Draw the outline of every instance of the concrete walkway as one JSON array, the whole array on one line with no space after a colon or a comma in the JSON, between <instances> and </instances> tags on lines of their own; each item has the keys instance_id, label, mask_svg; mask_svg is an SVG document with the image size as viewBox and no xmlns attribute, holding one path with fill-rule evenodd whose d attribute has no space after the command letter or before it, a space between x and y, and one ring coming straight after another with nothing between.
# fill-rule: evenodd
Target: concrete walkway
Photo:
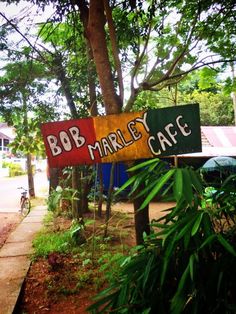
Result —
<instances>
[{"instance_id":1,"label":"concrete walkway","mask_svg":"<svg viewBox=\"0 0 236 314\"><path fill-rule=\"evenodd\" d=\"M28 271L30 264L30 256L33 252L32 245L32 241L36 234L42 227L43 219L47 211L46 206L38 206L33 209L26 218L22 220L22 221L10 235L3 246L0 251L0 314L12 314L14 310L23 283Z\"/></svg>"}]
</instances>

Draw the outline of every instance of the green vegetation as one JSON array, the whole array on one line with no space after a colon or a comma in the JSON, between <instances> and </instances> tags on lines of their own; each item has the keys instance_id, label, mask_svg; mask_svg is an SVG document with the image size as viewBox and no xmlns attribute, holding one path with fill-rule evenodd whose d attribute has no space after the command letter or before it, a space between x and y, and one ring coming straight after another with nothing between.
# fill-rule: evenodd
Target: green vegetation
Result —
<instances>
[{"instance_id":1,"label":"green vegetation","mask_svg":"<svg viewBox=\"0 0 236 314\"><path fill-rule=\"evenodd\" d=\"M121 262L117 276L110 277L110 285L98 295L95 303L88 309L93 313L105 313L109 312L120 313L172 313L176 314L185 313L234 313L236 308L236 283L236 272L234 266L236 262L235 223L235 189L236 175L233 175L225 181L212 197L212 201L204 201L204 186L199 175L190 168L164 170L161 160L151 160L130 169L130 171L141 171L134 178L129 180L126 185L131 185L131 196L139 184L144 181L146 185L146 190L141 192L147 196L141 208L148 202L162 189L164 195L172 196L176 203L175 207L158 220L151 222L152 233L145 237L144 245L137 247L135 252Z\"/></svg>"},{"instance_id":2,"label":"green vegetation","mask_svg":"<svg viewBox=\"0 0 236 314\"><path fill-rule=\"evenodd\" d=\"M4 168L9 168L9 177L12 177L22 175L26 173L22 168L21 165L14 163L3 161L2 166Z\"/></svg>"},{"instance_id":3,"label":"green vegetation","mask_svg":"<svg viewBox=\"0 0 236 314\"><path fill-rule=\"evenodd\" d=\"M33 244L35 251L35 256L42 256L46 257L50 252L67 253L69 253L71 250L75 245L75 244L71 236L71 232L70 231L58 233L50 232L46 231L48 232L43 233L45 232L40 233L34 241Z\"/></svg>"}]
</instances>

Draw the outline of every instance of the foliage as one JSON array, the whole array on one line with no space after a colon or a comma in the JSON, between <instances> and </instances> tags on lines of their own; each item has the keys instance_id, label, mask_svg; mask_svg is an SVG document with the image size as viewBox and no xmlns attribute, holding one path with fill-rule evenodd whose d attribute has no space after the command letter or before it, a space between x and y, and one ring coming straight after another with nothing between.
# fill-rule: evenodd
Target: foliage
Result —
<instances>
[{"instance_id":1,"label":"foliage","mask_svg":"<svg viewBox=\"0 0 236 314\"><path fill-rule=\"evenodd\" d=\"M47 201L48 209L50 211L60 211L61 209L61 202L64 200L68 200L71 204L73 201L74 200L78 200L78 191L74 189L68 187L62 188L61 186L57 186L57 188L56 189L51 191Z\"/></svg>"},{"instance_id":2,"label":"foliage","mask_svg":"<svg viewBox=\"0 0 236 314\"><path fill-rule=\"evenodd\" d=\"M234 113L232 100L230 94L233 88L232 81L228 78L224 80L220 79L218 71L207 68L202 69L194 72L189 75L175 87L163 89L157 93L154 93L150 91L145 91L139 94L132 109L139 111L139 110L159 108L176 105L175 103L179 104L192 103L199 103L200 107L200 113L201 125L234 125Z\"/></svg>"},{"instance_id":3,"label":"foliage","mask_svg":"<svg viewBox=\"0 0 236 314\"><path fill-rule=\"evenodd\" d=\"M47 257L49 253L53 252L62 253L67 253L71 252L72 248L76 248L76 244L74 241L71 236L71 231L69 230L65 232L56 232L58 233L52 232L43 232L39 233L35 239L33 240L34 254L35 257Z\"/></svg>"},{"instance_id":4,"label":"foliage","mask_svg":"<svg viewBox=\"0 0 236 314\"><path fill-rule=\"evenodd\" d=\"M235 57L235 23L234 19L236 7L234 1L208 1L188 2L180 0L157 1L109 1L115 32L113 36L104 20L108 21L108 14L102 18L98 13L95 17L97 23L103 26L106 45L102 50L111 68L111 79L114 83L114 89L118 91L118 81L123 77L118 73L116 58L120 59L121 68L125 75L122 85L130 86L126 110L131 109L137 96L141 93L147 91L159 91L166 87L174 86L189 73L204 66L224 64L227 62L233 64ZM81 116L86 115L90 100L88 92L89 78L89 72L92 76L96 89L96 96L99 103L103 105L97 78L94 63L98 62L92 57L90 48L94 49L91 34L88 29L89 19L94 1L80 1L75 5L74 1L60 2L62 1L27 0L37 5L38 12L46 10L49 4L53 4L54 14L44 23L40 24L38 36L39 40L33 43L28 33L23 39L27 42L24 52L28 59L36 57L47 66L51 75L59 80L58 73L68 79L72 98L76 103ZM8 20L1 31L2 45L1 49L8 52L10 58L13 52L8 42L9 29L13 29L22 34L20 27ZM116 56L112 49L114 41L118 42ZM20 56L22 52L16 50L12 57ZM66 95L62 85L57 92ZM203 80L205 84L213 84L208 80ZM92 66L92 72L87 70ZM130 81L126 84L128 75ZM14 0L15 4L20 0ZM212 70L203 70L211 72L215 70ZM43 41L44 45L39 41Z\"/></svg>"},{"instance_id":5,"label":"foliage","mask_svg":"<svg viewBox=\"0 0 236 314\"><path fill-rule=\"evenodd\" d=\"M9 177L12 177L21 175L25 174L25 172L22 168L20 164L13 163L9 162L3 161L2 167L5 168L9 168Z\"/></svg>"},{"instance_id":6,"label":"foliage","mask_svg":"<svg viewBox=\"0 0 236 314\"><path fill-rule=\"evenodd\" d=\"M221 198L215 198L213 203L209 203L203 202L204 194L204 189L199 175L190 168L165 169L161 161L157 160L152 160L136 166L129 170L142 170L125 185L131 184L132 188L131 195L142 181L146 183L145 195L147 196L142 207L154 197L159 190L164 189L164 195L167 189L172 191L176 202L176 206L159 219L152 222L152 234L145 238L144 246L139 246L134 254L129 256L120 266L119 276L113 279L108 287L96 296L96 302L88 309L93 313L107 313L107 311L115 313L217 313L234 313L236 308L235 282L236 276L234 265L236 261L235 230L235 202L232 197L232 188L235 183L235 175L227 180L222 186L217 194ZM217 227L219 222L231 219L231 223L227 224L221 229ZM235 186L233 190L235 194Z\"/></svg>"},{"instance_id":7,"label":"foliage","mask_svg":"<svg viewBox=\"0 0 236 314\"><path fill-rule=\"evenodd\" d=\"M14 153L20 152L24 154L30 153L37 155L44 155L44 148L40 128L40 124L50 119L54 119L55 115L55 110L49 106L45 100L41 99L47 95L49 87L46 79L49 75L45 67L39 62L25 61L22 55L21 60L6 64L3 69L3 74L0 80L0 97L1 101L0 114L9 125L14 125L16 135L14 141L9 146Z\"/></svg>"},{"instance_id":8,"label":"foliage","mask_svg":"<svg viewBox=\"0 0 236 314\"><path fill-rule=\"evenodd\" d=\"M232 101L231 98L222 94L215 94L211 92L201 92L196 90L190 94L186 94L181 97L183 101L188 103L191 102L196 102L200 104L200 111L201 125L233 125L234 118Z\"/></svg>"},{"instance_id":9,"label":"foliage","mask_svg":"<svg viewBox=\"0 0 236 314\"><path fill-rule=\"evenodd\" d=\"M79 246L86 241L83 231L85 226L91 223L90 219L84 223L76 220L72 222L70 228L63 231L56 232L50 229L50 225L43 231L39 233L36 237L33 242L34 250L34 257L47 257L51 253L71 253L72 251L75 253L79 250ZM48 222L53 221L53 217L49 216L46 221L43 222L47 226Z\"/></svg>"}]
</instances>

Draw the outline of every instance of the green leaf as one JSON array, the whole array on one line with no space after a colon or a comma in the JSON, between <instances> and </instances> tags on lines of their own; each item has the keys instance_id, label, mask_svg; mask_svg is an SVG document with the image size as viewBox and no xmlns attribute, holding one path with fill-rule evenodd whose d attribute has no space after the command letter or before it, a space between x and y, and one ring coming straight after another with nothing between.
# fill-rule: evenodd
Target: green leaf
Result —
<instances>
[{"instance_id":1,"label":"green leaf","mask_svg":"<svg viewBox=\"0 0 236 314\"><path fill-rule=\"evenodd\" d=\"M135 171L139 169L147 166L153 163L159 163L160 161L160 159L156 158L152 159L151 159L147 161L140 163L128 169L128 171Z\"/></svg>"},{"instance_id":2,"label":"green leaf","mask_svg":"<svg viewBox=\"0 0 236 314\"><path fill-rule=\"evenodd\" d=\"M192 183L190 173L188 168L184 168L183 170L182 168L183 182L183 193L185 198L190 205L192 204L193 198Z\"/></svg>"},{"instance_id":3,"label":"green leaf","mask_svg":"<svg viewBox=\"0 0 236 314\"><path fill-rule=\"evenodd\" d=\"M155 180L154 182L150 183L143 189L142 190L142 191L138 193L135 197L136 198L141 197L139 196L146 195L156 184Z\"/></svg>"},{"instance_id":4,"label":"green leaf","mask_svg":"<svg viewBox=\"0 0 236 314\"><path fill-rule=\"evenodd\" d=\"M125 284L122 284L119 294L118 301L118 305L123 305L127 303L127 299L129 288L129 283Z\"/></svg>"},{"instance_id":5,"label":"green leaf","mask_svg":"<svg viewBox=\"0 0 236 314\"><path fill-rule=\"evenodd\" d=\"M182 169L176 169L175 175L174 178L174 187L173 185L174 195L175 198L178 202L181 198L183 193L183 178Z\"/></svg>"},{"instance_id":6,"label":"green leaf","mask_svg":"<svg viewBox=\"0 0 236 314\"><path fill-rule=\"evenodd\" d=\"M186 284L186 283L190 269L190 265L188 264L179 282L179 284L176 292L171 302L171 308L172 312L171 313L177 314L182 313L185 302L184 297L182 296L186 295L183 293L184 287Z\"/></svg>"},{"instance_id":7,"label":"green leaf","mask_svg":"<svg viewBox=\"0 0 236 314\"><path fill-rule=\"evenodd\" d=\"M234 256L236 257L236 252L231 244L220 234L217 235L218 240L225 249Z\"/></svg>"},{"instance_id":8,"label":"green leaf","mask_svg":"<svg viewBox=\"0 0 236 314\"><path fill-rule=\"evenodd\" d=\"M153 253L150 258L149 257L148 262L145 268L145 269L143 277L143 290L145 290L146 286L147 281L148 283L150 273L152 268L153 262L155 259L155 257Z\"/></svg>"},{"instance_id":9,"label":"green leaf","mask_svg":"<svg viewBox=\"0 0 236 314\"><path fill-rule=\"evenodd\" d=\"M98 298L102 296L102 293L100 293L94 298L96 299L100 299L91 305L85 310L90 311L98 310L102 305L106 305L106 307L109 307L110 305L117 296L119 291L117 292L112 293L108 295L105 295L105 292L108 290L103 290L105 296L101 298ZM109 290L111 290L110 288Z\"/></svg>"},{"instance_id":10,"label":"green leaf","mask_svg":"<svg viewBox=\"0 0 236 314\"><path fill-rule=\"evenodd\" d=\"M113 194L116 195L117 195L133 183L136 179L137 175L135 175L131 177Z\"/></svg>"},{"instance_id":11,"label":"green leaf","mask_svg":"<svg viewBox=\"0 0 236 314\"><path fill-rule=\"evenodd\" d=\"M167 182L175 172L175 169L170 169L166 174L161 177L157 184L152 190L142 204L140 208L141 209L145 208L156 195Z\"/></svg>"},{"instance_id":12,"label":"green leaf","mask_svg":"<svg viewBox=\"0 0 236 314\"><path fill-rule=\"evenodd\" d=\"M147 175L147 174L145 171L141 173L137 176L136 175L136 180L135 180L130 194L133 194L141 184L144 180Z\"/></svg>"},{"instance_id":13,"label":"green leaf","mask_svg":"<svg viewBox=\"0 0 236 314\"><path fill-rule=\"evenodd\" d=\"M189 261L189 265L190 275L192 282L194 279L194 264L195 256L193 253L190 257Z\"/></svg>"},{"instance_id":14,"label":"green leaf","mask_svg":"<svg viewBox=\"0 0 236 314\"><path fill-rule=\"evenodd\" d=\"M198 216L194 224L191 232L191 236L194 236L197 232L200 226L204 212L201 212Z\"/></svg>"},{"instance_id":15,"label":"green leaf","mask_svg":"<svg viewBox=\"0 0 236 314\"><path fill-rule=\"evenodd\" d=\"M183 226L178 234L175 238L176 241L178 241L187 233L188 233L189 230L193 224L193 219L191 219L187 224L183 225Z\"/></svg>"},{"instance_id":16,"label":"green leaf","mask_svg":"<svg viewBox=\"0 0 236 314\"><path fill-rule=\"evenodd\" d=\"M211 221L208 213L204 213L206 214L204 215L202 220L203 224L203 227L204 233L206 236L210 236L212 233L213 231L214 233Z\"/></svg>"},{"instance_id":17,"label":"green leaf","mask_svg":"<svg viewBox=\"0 0 236 314\"><path fill-rule=\"evenodd\" d=\"M217 235L215 234L211 234L211 235L207 237L207 239L203 242L199 248L199 250L203 249L204 247L210 244L216 239Z\"/></svg>"},{"instance_id":18,"label":"green leaf","mask_svg":"<svg viewBox=\"0 0 236 314\"><path fill-rule=\"evenodd\" d=\"M170 256L172 253L174 249L175 240L173 239L168 245L165 251L165 255L164 255L162 268L161 272L160 285L163 286L165 278L168 265L170 261Z\"/></svg>"},{"instance_id":19,"label":"green leaf","mask_svg":"<svg viewBox=\"0 0 236 314\"><path fill-rule=\"evenodd\" d=\"M195 172L197 171L195 171L190 168L189 171L189 172L191 179L192 184L196 191L200 194L202 194L204 189L203 190L203 186L200 176Z\"/></svg>"},{"instance_id":20,"label":"green leaf","mask_svg":"<svg viewBox=\"0 0 236 314\"><path fill-rule=\"evenodd\" d=\"M184 236L184 249L187 250L188 248L188 247L190 240L191 236L190 231L188 234L187 232Z\"/></svg>"}]
</instances>

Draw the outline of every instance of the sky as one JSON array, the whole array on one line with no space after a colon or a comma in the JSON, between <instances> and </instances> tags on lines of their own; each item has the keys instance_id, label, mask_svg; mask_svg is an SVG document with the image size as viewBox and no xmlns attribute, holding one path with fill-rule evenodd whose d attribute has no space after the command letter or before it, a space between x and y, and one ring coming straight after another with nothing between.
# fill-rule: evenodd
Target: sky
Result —
<instances>
[{"instance_id":1,"label":"sky","mask_svg":"<svg viewBox=\"0 0 236 314\"><path fill-rule=\"evenodd\" d=\"M17 4L5 4L2 2L0 2L0 27L6 23L6 19L1 15L3 15L9 20L14 23L14 20L17 21L18 29L25 35L29 38L37 33L35 25L36 23L45 22L53 13L52 7L48 7L44 12L38 10L37 6L31 4L25 1L20 1L20 3L16 5ZM17 48L17 44L20 43L24 45L28 45L23 39L21 35L15 31L14 32L9 33L8 39L11 43L11 46ZM7 56L5 51L5 57L2 51L0 57L1 61L0 62L0 67L2 64L4 58L7 62ZM35 36L35 39L31 38L30 41L33 45L39 39Z\"/></svg>"},{"instance_id":2,"label":"sky","mask_svg":"<svg viewBox=\"0 0 236 314\"><path fill-rule=\"evenodd\" d=\"M0 12L4 14L8 18L13 18L18 17L22 18L26 15L28 15L28 19L30 19L35 22L41 22L46 20L53 12L53 8L49 7L43 12L37 12L37 6L31 4L25 1L20 1L20 3L18 4L5 4L2 2L0 2ZM26 21L25 19L24 22Z\"/></svg>"},{"instance_id":3,"label":"sky","mask_svg":"<svg viewBox=\"0 0 236 314\"><path fill-rule=\"evenodd\" d=\"M28 34L36 34L36 28L33 26L37 23L44 22L54 13L52 7L48 7L44 12L37 12L37 7L24 1L20 1L19 5L14 4L6 5L0 1L0 13L4 14L9 20L13 21L14 18L20 19L21 21L18 25L21 32L24 34L28 32ZM27 46L28 44L23 40L21 35L16 32L9 34L8 38L11 42L12 48L16 47L16 50L19 50L19 47L17 48L19 41L22 45ZM7 51L0 51L0 75L4 74L3 66L8 62ZM34 44L36 40L38 43L39 39L37 37L31 38L27 34L27 38L30 38L30 43ZM7 22L0 14L0 27ZM53 91L59 87L53 81L50 86ZM62 98L58 97L58 100L62 106L66 105ZM47 93L45 96L47 99L51 96L55 98L55 94L54 93L51 95ZM65 110L63 108L63 113Z\"/></svg>"}]
</instances>

